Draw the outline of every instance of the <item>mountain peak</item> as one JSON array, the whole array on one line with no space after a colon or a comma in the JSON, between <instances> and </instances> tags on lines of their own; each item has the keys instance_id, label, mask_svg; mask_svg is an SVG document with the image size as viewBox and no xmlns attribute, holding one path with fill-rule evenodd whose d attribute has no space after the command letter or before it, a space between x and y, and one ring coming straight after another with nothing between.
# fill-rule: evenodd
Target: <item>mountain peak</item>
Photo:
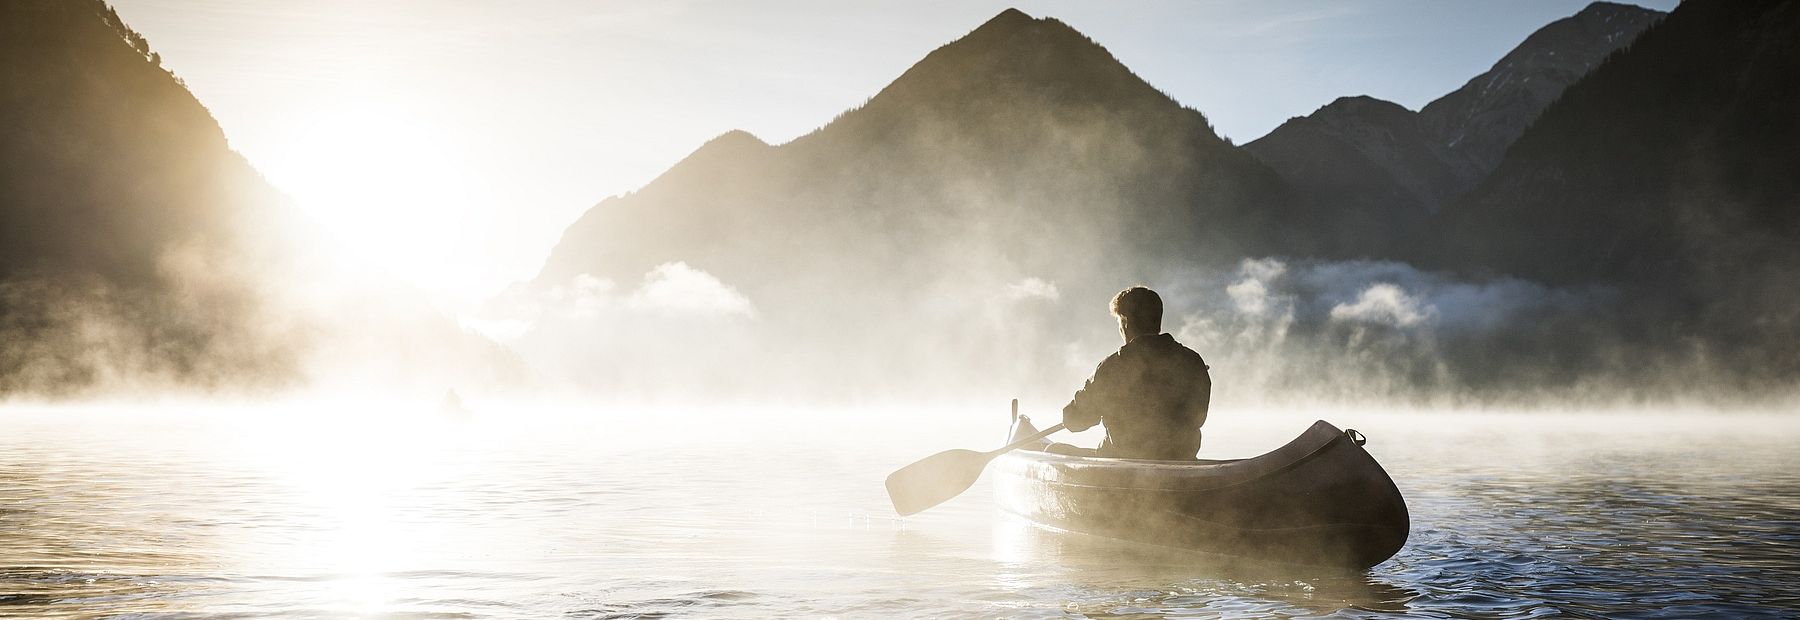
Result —
<instances>
[{"instance_id":1,"label":"mountain peak","mask_svg":"<svg viewBox=\"0 0 1800 620\"><path fill-rule=\"evenodd\" d=\"M977 28L976 31L993 28L1013 28L1027 25L1038 20L1016 8L1007 8Z\"/></svg>"},{"instance_id":2,"label":"mountain peak","mask_svg":"<svg viewBox=\"0 0 1800 620\"><path fill-rule=\"evenodd\" d=\"M1594 17L1596 16L1604 18L1608 16L1621 14L1634 15L1661 16L1663 12L1639 6L1605 1L1597 1L1588 5L1572 16L1578 18Z\"/></svg>"},{"instance_id":3,"label":"mountain peak","mask_svg":"<svg viewBox=\"0 0 1800 620\"><path fill-rule=\"evenodd\" d=\"M1180 108L1178 103L1134 74L1100 44L1054 17L1035 18L1017 9L1006 9L964 36L937 48L876 95L859 113L895 106L894 116L916 116L919 109L933 109L965 115L973 107L1008 108L1051 105L1062 109L1090 106L1113 110L1143 106ZM899 109L913 110L902 114Z\"/></svg>"},{"instance_id":4,"label":"mountain peak","mask_svg":"<svg viewBox=\"0 0 1800 620\"><path fill-rule=\"evenodd\" d=\"M703 144L702 149L736 149L766 147L768 144L748 131L737 129L733 129L719 135Z\"/></svg>"},{"instance_id":5,"label":"mountain peak","mask_svg":"<svg viewBox=\"0 0 1800 620\"><path fill-rule=\"evenodd\" d=\"M1366 95L1340 97L1320 109L1319 112L1336 112L1358 114L1409 114L1410 111L1396 103Z\"/></svg>"},{"instance_id":6,"label":"mountain peak","mask_svg":"<svg viewBox=\"0 0 1800 620\"><path fill-rule=\"evenodd\" d=\"M1341 96L1306 116L1289 118L1264 138L1288 131L1293 131L1305 126L1317 130L1329 127L1335 132L1372 123L1383 125L1402 125L1412 123L1415 113L1396 103L1366 95ZM1267 143L1262 138L1250 144Z\"/></svg>"},{"instance_id":7,"label":"mountain peak","mask_svg":"<svg viewBox=\"0 0 1800 620\"><path fill-rule=\"evenodd\" d=\"M940 50L961 47L978 47L1017 48L1023 45L1041 46L1052 45L1071 47L1089 47L1104 50L1096 43L1073 28L1054 18L1035 18L1015 8L1009 8L975 28L963 37L944 46Z\"/></svg>"}]
</instances>

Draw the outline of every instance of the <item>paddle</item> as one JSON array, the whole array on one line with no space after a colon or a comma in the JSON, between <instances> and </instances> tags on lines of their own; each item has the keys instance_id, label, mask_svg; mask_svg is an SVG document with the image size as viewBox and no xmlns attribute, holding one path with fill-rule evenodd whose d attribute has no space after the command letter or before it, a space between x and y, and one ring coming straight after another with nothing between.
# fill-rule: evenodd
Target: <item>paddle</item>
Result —
<instances>
[{"instance_id":1,"label":"paddle","mask_svg":"<svg viewBox=\"0 0 1800 620\"><path fill-rule=\"evenodd\" d=\"M908 516L933 507L958 495L969 488L979 477L988 462L1000 455L1040 440L1051 434L1064 429L1064 425L1059 423L1033 435L996 450L983 452L961 449L948 450L923 459L894 472L886 480L887 490L896 512L902 516ZM1016 400L1014 404L1016 418Z\"/></svg>"}]
</instances>

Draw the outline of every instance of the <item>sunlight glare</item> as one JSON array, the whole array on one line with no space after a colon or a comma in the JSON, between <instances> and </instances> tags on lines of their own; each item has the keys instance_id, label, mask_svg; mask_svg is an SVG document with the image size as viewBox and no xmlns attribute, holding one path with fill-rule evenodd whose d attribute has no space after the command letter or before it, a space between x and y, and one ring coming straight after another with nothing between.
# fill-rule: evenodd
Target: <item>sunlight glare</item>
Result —
<instances>
[{"instance_id":1,"label":"sunlight glare","mask_svg":"<svg viewBox=\"0 0 1800 620\"><path fill-rule=\"evenodd\" d=\"M433 292L457 286L461 264L455 260L468 218L479 205L470 202L477 177L461 151L455 128L432 118L428 106L409 102L408 98L372 90L353 97L336 98L289 124L284 146L260 165L266 175L297 201L303 213L316 223L336 258L361 268L376 268Z\"/></svg>"},{"instance_id":2,"label":"sunlight glare","mask_svg":"<svg viewBox=\"0 0 1800 620\"><path fill-rule=\"evenodd\" d=\"M311 419L288 416L264 416L257 422L245 422L249 439L244 447L259 470L272 474L289 492L308 535L304 543L286 547L291 553L277 559L283 569L311 572L321 580L317 596L331 609L355 615L366 614L394 604L391 598L398 585L398 574L422 562L443 561L437 553L444 543L437 526L419 521L417 498L457 475L458 433L424 418L384 417L367 410Z\"/></svg>"}]
</instances>

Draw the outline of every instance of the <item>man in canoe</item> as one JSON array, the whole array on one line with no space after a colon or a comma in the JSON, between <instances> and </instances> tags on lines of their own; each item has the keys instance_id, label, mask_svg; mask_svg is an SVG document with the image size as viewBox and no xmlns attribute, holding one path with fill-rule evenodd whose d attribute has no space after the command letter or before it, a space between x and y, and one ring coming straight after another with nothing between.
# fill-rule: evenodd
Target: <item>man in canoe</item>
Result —
<instances>
[{"instance_id":1,"label":"man in canoe","mask_svg":"<svg viewBox=\"0 0 1800 620\"><path fill-rule=\"evenodd\" d=\"M1162 302L1157 292L1136 285L1113 296L1110 307L1126 344L1101 362L1090 379L1063 409L1063 422L1068 430L1078 432L1102 423L1106 434L1097 450L1058 443L1049 446L1051 452L1074 455L1166 460L1194 460L1201 443L1201 429L1209 411L1211 384L1208 367L1200 355L1161 332Z\"/></svg>"}]
</instances>

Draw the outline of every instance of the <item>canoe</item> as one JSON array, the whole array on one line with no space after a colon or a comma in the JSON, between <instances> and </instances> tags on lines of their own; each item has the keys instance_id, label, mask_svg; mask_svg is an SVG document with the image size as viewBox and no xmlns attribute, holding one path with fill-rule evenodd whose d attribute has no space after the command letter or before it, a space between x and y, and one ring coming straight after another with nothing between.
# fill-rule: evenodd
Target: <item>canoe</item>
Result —
<instances>
[{"instance_id":1,"label":"canoe","mask_svg":"<svg viewBox=\"0 0 1800 620\"><path fill-rule=\"evenodd\" d=\"M1388 474L1362 446L1364 438L1354 430L1342 431L1321 419L1289 444L1255 458L1232 460L1168 461L1068 456L1043 452L1041 446L1013 451L995 460L995 496L1003 509L1055 529L1274 563L1365 569L1385 561L1401 549L1410 533L1409 515L1403 498ZM1037 432L1028 419L1020 415L1010 436L1021 439Z\"/></svg>"}]
</instances>

